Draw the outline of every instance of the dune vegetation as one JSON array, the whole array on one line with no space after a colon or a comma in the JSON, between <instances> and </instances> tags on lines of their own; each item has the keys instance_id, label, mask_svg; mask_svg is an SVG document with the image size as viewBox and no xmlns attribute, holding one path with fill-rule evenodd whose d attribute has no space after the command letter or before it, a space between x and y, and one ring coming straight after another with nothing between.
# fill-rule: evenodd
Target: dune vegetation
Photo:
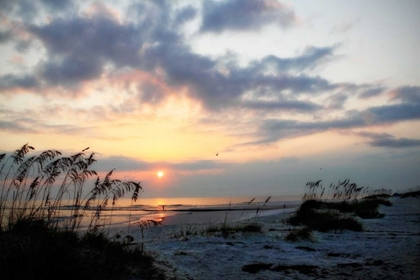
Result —
<instances>
[{"instance_id":1,"label":"dune vegetation","mask_svg":"<svg viewBox=\"0 0 420 280\"><path fill-rule=\"evenodd\" d=\"M34 148L26 143L10 155L0 154L0 182L1 186L0 199L0 270L2 279L56 279L64 277L72 279L125 279L135 274L146 279L163 279L163 275L153 266L153 259L140 248L132 245L130 236L110 239L105 233L101 215L104 209L115 206L119 198L130 194L132 201L136 201L142 188L139 182L125 181L112 179L113 169L101 179L92 167L95 162L94 153L87 154L88 148L69 156L63 156L60 151L48 150L32 156Z\"/></svg>"},{"instance_id":2,"label":"dune vegetation","mask_svg":"<svg viewBox=\"0 0 420 280\"><path fill-rule=\"evenodd\" d=\"M392 206L390 201L379 197L389 197L392 190L379 189L381 190L374 190L363 187L359 187L354 183L350 183L349 178L337 184L331 184L326 193L326 188L322 186L321 180L307 183L303 202L298 209L287 221L290 224L296 226L303 226L304 228L300 230L294 230L286 236L286 240L311 239L310 230L314 230L323 232L348 230L355 231L363 231L363 225L360 219L368 219L381 218L385 215L378 212L379 205Z\"/></svg>"}]
</instances>

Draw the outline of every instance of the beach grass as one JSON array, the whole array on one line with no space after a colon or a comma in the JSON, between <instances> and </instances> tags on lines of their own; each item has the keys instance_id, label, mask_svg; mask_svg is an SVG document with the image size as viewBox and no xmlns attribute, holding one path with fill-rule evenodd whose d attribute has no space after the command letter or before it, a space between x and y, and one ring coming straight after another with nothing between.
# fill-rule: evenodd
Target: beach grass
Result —
<instances>
[{"instance_id":1,"label":"beach grass","mask_svg":"<svg viewBox=\"0 0 420 280\"><path fill-rule=\"evenodd\" d=\"M313 241L314 239L313 232L311 228L307 227L303 227L301 228L297 228L290 230L288 234L286 235L284 239L287 241L289 241L293 242L305 240L309 241Z\"/></svg>"},{"instance_id":2,"label":"beach grass","mask_svg":"<svg viewBox=\"0 0 420 280\"><path fill-rule=\"evenodd\" d=\"M332 231L344 231L342 230L363 231L363 226L358 220L353 217L346 217L340 214L339 212L330 210L318 211L314 209L304 207L299 209L295 214L288 219L288 223L295 226L305 226L315 230L323 232Z\"/></svg>"},{"instance_id":3,"label":"beach grass","mask_svg":"<svg viewBox=\"0 0 420 280\"><path fill-rule=\"evenodd\" d=\"M179 238L183 240L187 240L189 237L198 235L200 232L200 231L196 226L189 224L181 224L177 230L173 232L173 238Z\"/></svg>"},{"instance_id":4,"label":"beach grass","mask_svg":"<svg viewBox=\"0 0 420 280\"><path fill-rule=\"evenodd\" d=\"M154 267L152 258L137 248L130 248L122 243L110 240L103 231L91 231L81 235L65 229L53 228L41 220L36 221L26 220L19 220L8 230L0 232L0 270L2 279L59 279L65 277L69 279L125 279L134 275L141 275L147 279L164 279L163 275Z\"/></svg>"},{"instance_id":5,"label":"beach grass","mask_svg":"<svg viewBox=\"0 0 420 280\"><path fill-rule=\"evenodd\" d=\"M86 155L87 148L78 153L64 157L60 151L48 150L37 155L27 156L34 148L26 144L8 156L4 154L0 155L0 231L0 279L58 279L64 277L68 279L126 279L132 276L140 276L145 279L164 279L164 275L155 268L152 257L146 254L143 248L132 247L125 237L121 241L109 239L102 224L101 214L106 208L115 206L119 198L130 195L132 202L137 200L141 188L140 183L129 181L125 182L112 178L113 170L107 173L102 181L92 167L95 161L93 153ZM92 183L89 190L85 190L87 183ZM63 211L67 211L66 218L63 218Z\"/></svg>"},{"instance_id":6,"label":"beach grass","mask_svg":"<svg viewBox=\"0 0 420 280\"><path fill-rule=\"evenodd\" d=\"M379 205L392 206L391 201L384 199L389 196L390 190L381 189L379 190L373 190L368 188L360 187L346 179L336 185L331 184L329 189L333 192L328 195L338 201L331 201L321 200L326 189L322 185L320 180L306 183L307 190L304 196L304 201L296 212L286 221L290 224L296 226L304 226L321 232L350 230L353 231L363 231L363 225L359 219L370 219L381 218L385 215L378 212ZM358 200L357 198L363 196Z\"/></svg>"},{"instance_id":7,"label":"beach grass","mask_svg":"<svg viewBox=\"0 0 420 280\"><path fill-rule=\"evenodd\" d=\"M238 223L240 222L222 222L224 223L216 224L209 224L203 231L204 234L215 234L215 235L219 234L224 237L228 237L229 235L241 232L242 233L255 233L262 232L262 226L260 223L254 222Z\"/></svg>"},{"instance_id":8,"label":"beach grass","mask_svg":"<svg viewBox=\"0 0 420 280\"><path fill-rule=\"evenodd\" d=\"M420 197L420 190L415 190L417 191L408 191L400 195L402 196L399 197L403 198L410 197Z\"/></svg>"}]
</instances>

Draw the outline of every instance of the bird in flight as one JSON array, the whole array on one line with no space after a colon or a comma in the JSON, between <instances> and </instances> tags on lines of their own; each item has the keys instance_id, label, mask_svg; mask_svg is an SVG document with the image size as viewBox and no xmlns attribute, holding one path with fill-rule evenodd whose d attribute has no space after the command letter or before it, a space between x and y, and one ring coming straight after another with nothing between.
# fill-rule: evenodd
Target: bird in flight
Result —
<instances>
[{"instance_id":1,"label":"bird in flight","mask_svg":"<svg viewBox=\"0 0 420 280\"><path fill-rule=\"evenodd\" d=\"M218 153L216 153L216 156L218 156Z\"/></svg>"}]
</instances>

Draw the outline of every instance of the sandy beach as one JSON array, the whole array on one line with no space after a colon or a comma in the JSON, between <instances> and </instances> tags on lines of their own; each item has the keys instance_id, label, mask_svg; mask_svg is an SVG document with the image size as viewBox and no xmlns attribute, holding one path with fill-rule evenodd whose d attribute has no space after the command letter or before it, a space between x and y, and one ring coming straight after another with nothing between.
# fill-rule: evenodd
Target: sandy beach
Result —
<instances>
[{"instance_id":1,"label":"sandy beach","mask_svg":"<svg viewBox=\"0 0 420 280\"><path fill-rule=\"evenodd\" d=\"M295 211L296 207L279 210L268 211L262 215L241 222L255 222L262 225L262 232L254 233L238 232L225 237L215 234L202 234L203 229L209 226L209 217L220 218L226 215L237 218L237 214L217 212L216 217L214 212L189 213L180 213L166 218L166 224L144 230L144 248L156 258L158 267L163 270L169 279L314 279L318 278L333 279L417 279L420 275L420 200L416 198L402 198L394 197L389 200L394 204L390 207L380 206L379 211L386 216L380 219L363 220L364 232L354 232L350 231L321 233L315 231L315 241L288 242L283 239L292 227L283 221ZM131 234L137 242L141 243L141 230L132 228ZM235 219L231 219L230 223L235 223Z\"/></svg>"}]
</instances>

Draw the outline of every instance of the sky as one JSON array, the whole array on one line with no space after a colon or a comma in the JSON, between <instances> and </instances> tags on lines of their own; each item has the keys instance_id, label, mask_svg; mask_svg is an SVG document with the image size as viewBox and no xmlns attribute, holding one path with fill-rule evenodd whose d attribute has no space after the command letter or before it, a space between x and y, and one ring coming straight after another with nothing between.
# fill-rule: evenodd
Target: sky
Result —
<instances>
[{"instance_id":1,"label":"sky","mask_svg":"<svg viewBox=\"0 0 420 280\"><path fill-rule=\"evenodd\" d=\"M403 191L420 185L420 33L420 0L326 1L299 0L295 1L259 0L205 1L106 1L0 0L0 151L9 153L28 142L39 152L52 148L70 154L89 147L98 160L94 166L101 176L115 167L115 179L141 181L145 197L238 196L302 195L307 181L322 180L327 185L349 178L358 185Z\"/></svg>"}]
</instances>

